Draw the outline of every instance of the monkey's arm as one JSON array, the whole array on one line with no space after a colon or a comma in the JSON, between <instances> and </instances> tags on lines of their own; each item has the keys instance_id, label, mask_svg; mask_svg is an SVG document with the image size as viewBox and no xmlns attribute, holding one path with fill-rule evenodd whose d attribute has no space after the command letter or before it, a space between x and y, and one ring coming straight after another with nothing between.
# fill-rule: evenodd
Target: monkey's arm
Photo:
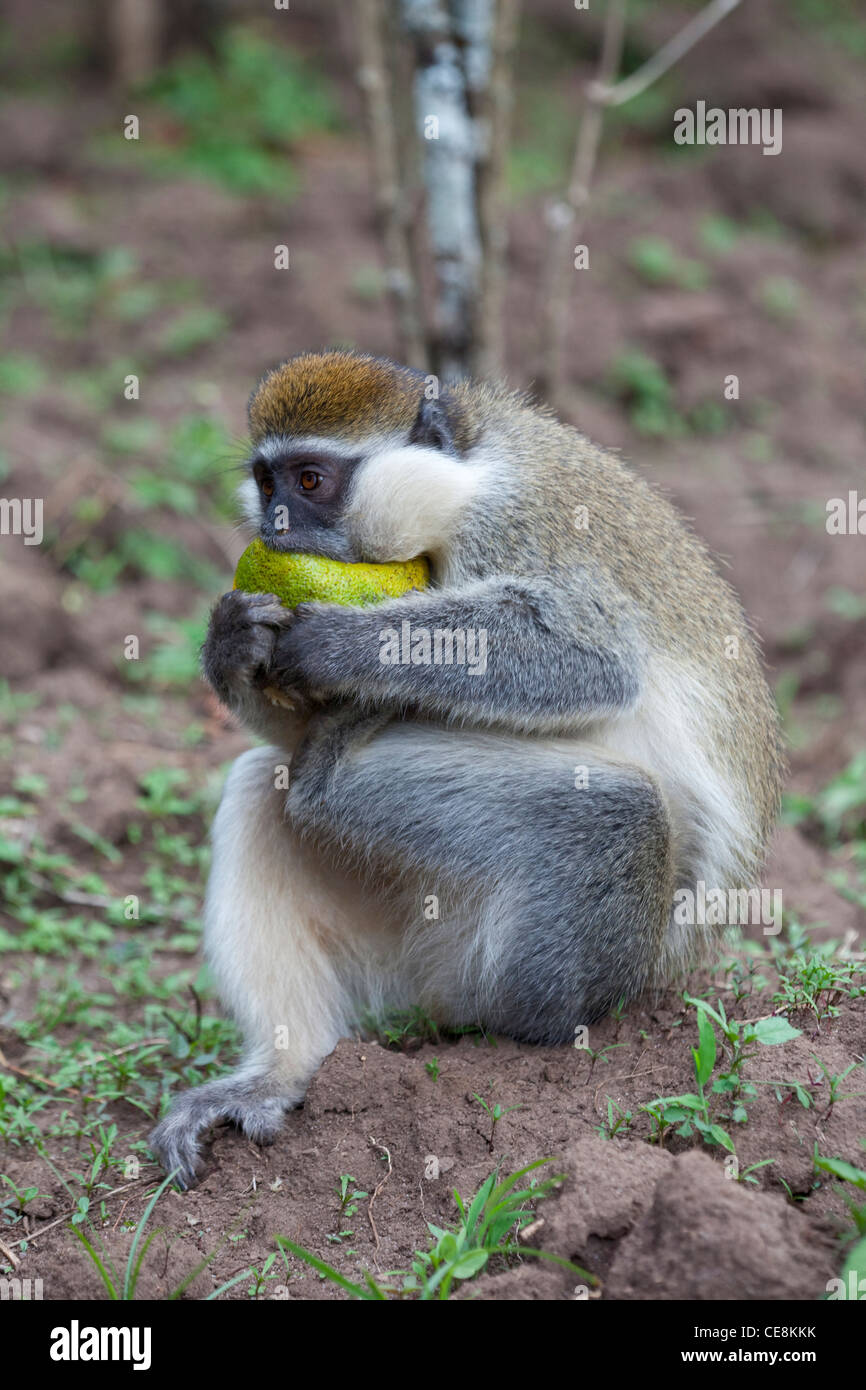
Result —
<instances>
[{"instance_id":1,"label":"monkey's arm","mask_svg":"<svg viewBox=\"0 0 866 1390\"><path fill-rule=\"evenodd\" d=\"M638 646L623 618L616 621L593 595L576 590L566 595L545 582L496 578L458 590L417 593L364 610L317 603L298 607L292 627L277 636L269 678L284 688L302 688L316 700L346 699L374 710L396 712L409 707L432 718L464 720L473 724L504 726L521 732L565 730L603 713L625 708L637 698L640 683Z\"/></svg>"}]
</instances>

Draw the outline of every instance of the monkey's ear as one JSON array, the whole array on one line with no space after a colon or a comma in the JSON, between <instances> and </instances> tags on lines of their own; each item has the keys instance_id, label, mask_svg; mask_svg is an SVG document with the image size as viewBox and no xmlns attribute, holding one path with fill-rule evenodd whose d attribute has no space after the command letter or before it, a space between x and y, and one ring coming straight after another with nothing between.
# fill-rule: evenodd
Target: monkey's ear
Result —
<instances>
[{"instance_id":1,"label":"monkey's ear","mask_svg":"<svg viewBox=\"0 0 866 1390\"><path fill-rule=\"evenodd\" d=\"M422 397L416 418L409 436L409 442L437 449L447 453L456 453L455 441L448 413L441 400Z\"/></svg>"}]
</instances>

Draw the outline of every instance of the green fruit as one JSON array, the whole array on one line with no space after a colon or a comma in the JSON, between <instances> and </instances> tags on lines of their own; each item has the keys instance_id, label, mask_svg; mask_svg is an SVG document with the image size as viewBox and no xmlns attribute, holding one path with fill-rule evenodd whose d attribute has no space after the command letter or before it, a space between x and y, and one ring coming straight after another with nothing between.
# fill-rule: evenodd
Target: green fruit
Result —
<instances>
[{"instance_id":1,"label":"green fruit","mask_svg":"<svg viewBox=\"0 0 866 1390\"><path fill-rule=\"evenodd\" d=\"M349 564L313 554L274 552L257 538L243 553L238 563L233 587L242 591L274 593L285 607L293 608L303 602L322 601L351 606L371 604L390 597L398 597L412 589L426 587L429 581L429 568L425 559L419 558L406 562Z\"/></svg>"}]
</instances>

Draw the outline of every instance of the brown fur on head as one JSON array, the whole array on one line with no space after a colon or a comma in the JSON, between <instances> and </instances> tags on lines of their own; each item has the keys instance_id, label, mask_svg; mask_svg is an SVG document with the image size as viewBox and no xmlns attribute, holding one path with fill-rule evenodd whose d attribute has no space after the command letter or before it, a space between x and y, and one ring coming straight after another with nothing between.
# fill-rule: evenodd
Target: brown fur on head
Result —
<instances>
[{"instance_id":1,"label":"brown fur on head","mask_svg":"<svg viewBox=\"0 0 866 1390\"><path fill-rule=\"evenodd\" d=\"M366 433L409 431L416 417L425 382L422 374L384 359L347 350L300 354L272 370L261 379L251 396L248 409L250 433L255 444L268 434L347 436L357 437Z\"/></svg>"}]
</instances>

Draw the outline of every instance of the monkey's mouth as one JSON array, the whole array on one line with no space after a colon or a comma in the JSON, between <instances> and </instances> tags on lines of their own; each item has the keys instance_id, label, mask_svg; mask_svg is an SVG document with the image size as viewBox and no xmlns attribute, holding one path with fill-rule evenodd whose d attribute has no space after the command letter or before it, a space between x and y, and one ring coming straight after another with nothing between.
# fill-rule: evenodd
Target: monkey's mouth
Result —
<instances>
[{"instance_id":1,"label":"monkey's mouth","mask_svg":"<svg viewBox=\"0 0 866 1390\"><path fill-rule=\"evenodd\" d=\"M281 554L309 554L346 563L359 563L363 560L343 538L335 536L311 535L301 530L282 532L262 528L258 537L268 549Z\"/></svg>"}]
</instances>

